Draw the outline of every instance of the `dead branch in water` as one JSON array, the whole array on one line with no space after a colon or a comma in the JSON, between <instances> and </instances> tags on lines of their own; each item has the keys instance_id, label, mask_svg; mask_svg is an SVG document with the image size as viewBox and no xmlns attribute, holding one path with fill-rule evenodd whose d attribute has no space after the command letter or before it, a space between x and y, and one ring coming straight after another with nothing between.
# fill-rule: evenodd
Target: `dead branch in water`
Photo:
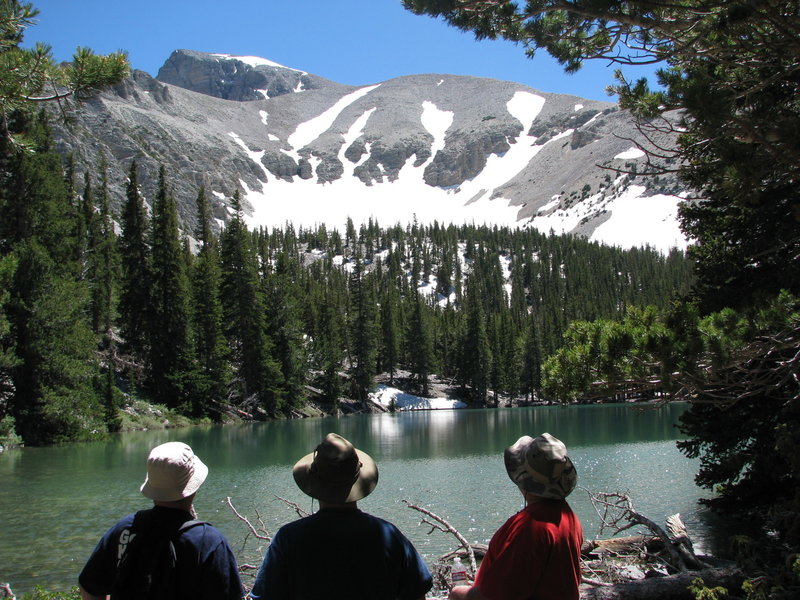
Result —
<instances>
[{"instance_id":1,"label":"dead branch in water","mask_svg":"<svg viewBox=\"0 0 800 600\"><path fill-rule=\"evenodd\" d=\"M418 511L436 521L435 523L423 517L421 522L431 526L429 534L436 530L454 535L466 552L469 559L472 576L473 579L477 571L477 565L473 548L471 544L463 537L457 529L444 519L428 510L418 506L407 500L402 500L408 507Z\"/></svg>"},{"instance_id":2,"label":"dead branch in water","mask_svg":"<svg viewBox=\"0 0 800 600\"><path fill-rule=\"evenodd\" d=\"M292 501L286 499L279 496L274 496L283 502L291 508L297 513L298 517L302 518L311 515L303 509L296 503Z\"/></svg>"},{"instance_id":3,"label":"dead branch in water","mask_svg":"<svg viewBox=\"0 0 800 600\"><path fill-rule=\"evenodd\" d=\"M256 515L259 521L260 529L257 530L252 524L248 518L239 513L239 512L234 506L230 497L226 497L226 502L237 518L246 524L250 531L250 534L259 539L271 542L271 538L259 513L256 510Z\"/></svg>"}]
</instances>

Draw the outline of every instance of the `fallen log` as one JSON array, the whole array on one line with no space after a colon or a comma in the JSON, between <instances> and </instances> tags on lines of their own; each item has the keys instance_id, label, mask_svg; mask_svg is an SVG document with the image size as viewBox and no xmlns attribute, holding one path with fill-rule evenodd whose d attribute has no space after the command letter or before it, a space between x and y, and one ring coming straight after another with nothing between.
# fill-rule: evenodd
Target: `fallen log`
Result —
<instances>
[{"instance_id":1,"label":"fallen log","mask_svg":"<svg viewBox=\"0 0 800 600\"><path fill-rule=\"evenodd\" d=\"M710 587L724 587L730 592L734 593L740 590L745 578L742 572L734 567L722 567L689 572L683 572L668 576L635 580L608 586L594 587L587 585L581 585L580 592L580 600L696 600L696 595L688 588L699 579L703 580L701 586Z\"/></svg>"}]
</instances>

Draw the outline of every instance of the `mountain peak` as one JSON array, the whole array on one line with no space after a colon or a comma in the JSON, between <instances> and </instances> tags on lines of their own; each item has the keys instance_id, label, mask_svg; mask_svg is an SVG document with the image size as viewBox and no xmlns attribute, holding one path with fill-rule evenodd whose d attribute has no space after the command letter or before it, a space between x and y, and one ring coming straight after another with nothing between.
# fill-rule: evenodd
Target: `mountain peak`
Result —
<instances>
[{"instance_id":1,"label":"mountain peak","mask_svg":"<svg viewBox=\"0 0 800 600\"><path fill-rule=\"evenodd\" d=\"M339 85L301 70L284 66L264 58L252 56L238 56L219 53L215 54L183 49L174 51L158 72L156 80L207 95L228 100L241 101L263 100L287 94Z\"/></svg>"},{"instance_id":2,"label":"mountain peak","mask_svg":"<svg viewBox=\"0 0 800 600\"><path fill-rule=\"evenodd\" d=\"M209 56L220 59L241 62L254 68L261 67L268 67L292 70L303 74L307 74L306 72L279 64L275 62L261 57L253 56L242 56L218 53L214 53L209 55Z\"/></svg>"}]
</instances>

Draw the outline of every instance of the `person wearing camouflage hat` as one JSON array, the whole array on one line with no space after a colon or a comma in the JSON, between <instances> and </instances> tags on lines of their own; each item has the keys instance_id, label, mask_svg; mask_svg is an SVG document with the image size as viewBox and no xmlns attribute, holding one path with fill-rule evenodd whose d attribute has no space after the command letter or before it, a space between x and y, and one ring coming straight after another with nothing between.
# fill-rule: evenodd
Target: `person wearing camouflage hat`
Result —
<instances>
[{"instance_id":1,"label":"person wearing camouflage hat","mask_svg":"<svg viewBox=\"0 0 800 600\"><path fill-rule=\"evenodd\" d=\"M578 600L580 580L580 551L583 539L582 525L565 499L577 485L577 472L562 442L548 433L535 437L524 436L504 451L504 461L508 477L515 483L525 499L525 507L506 521L493 536L472 586L456 586L450 592L450 600L504 600L523 599L546 600Z\"/></svg>"}]
</instances>

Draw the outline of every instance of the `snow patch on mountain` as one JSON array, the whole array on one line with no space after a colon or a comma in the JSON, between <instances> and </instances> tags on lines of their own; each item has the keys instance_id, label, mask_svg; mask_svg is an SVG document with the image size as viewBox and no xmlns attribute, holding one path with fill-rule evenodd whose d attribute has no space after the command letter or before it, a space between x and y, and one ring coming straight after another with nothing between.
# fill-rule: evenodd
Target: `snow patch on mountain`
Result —
<instances>
[{"instance_id":1,"label":"snow patch on mountain","mask_svg":"<svg viewBox=\"0 0 800 600\"><path fill-rule=\"evenodd\" d=\"M613 158L617 159L621 159L625 160L641 158L645 156L645 152L637 147L633 147L623 152L618 154Z\"/></svg>"},{"instance_id":2,"label":"snow patch on mountain","mask_svg":"<svg viewBox=\"0 0 800 600\"><path fill-rule=\"evenodd\" d=\"M438 109L435 104L429 101L422 102L423 112L421 118L422 124L425 128L434 138L431 148L431 155L429 159L423 167L427 166L434 158L437 152L441 150L445 147L445 135L447 130L452 125L454 114L452 111L443 111Z\"/></svg>"},{"instance_id":3,"label":"snow patch on mountain","mask_svg":"<svg viewBox=\"0 0 800 600\"><path fill-rule=\"evenodd\" d=\"M308 121L301 123L289 137L288 143L294 150L284 152L298 161L300 161L299 150L311 143L329 128L344 109L381 85L377 84L359 89L345 96L339 100L331 107L318 116Z\"/></svg>"},{"instance_id":4,"label":"snow patch on mountain","mask_svg":"<svg viewBox=\"0 0 800 600\"><path fill-rule=\"evenodd\" d=\"M306 72L286 66L264 58L255 56L239 56L226 54L214 53L210 55L212 56L226 60L234 60L239 61L253 67L263 66L281 68L290 70L304 74L308 74Z\"/></svg>"},{"instance_id":5,"label":"snow patch on mountain","mask_svg":"<svg viewBox=\"0 0 800 600\"><path fill-rule=\"evenodd\" d=\"M532 219L531 224L542 232L566 233L576 229L583 220L598 214L609 213L609 217L595 229L589 240L625 248L643 246L642 231L648 232L647 245L665 253L674 248L685 250L688 244L678 225L677 213L681 197L661 194L645 197L646 188L642 186L630 186L610 195L597 194L569 208L554 210L561 202L556 198L539 212L539 216ZM619 186L625 177L619 177L615 185ZM553 211L547 215L545 209Z\"/></svg>"},{"instance_id":6,"label":"snow patch on mountain","mask_svg":"<svg viewBox=\"0 0 800 600\"><path fill-rule=\"evenodd\" d=\"M523 125L523 132L503 155L493 154L488 157L485 168L476 176L457 187L457 191L466 196L468 205L482 199L488 200L492 195L493 191L512 179L523 170L543 146L536 146L536 138L525 133L529 130L533 122L540 112L545 102L544 98L528 92L516 92L507 105L507 111ZM498 199L497 204L504 202L508 205L508 200Z\"/></svg>"},{"instance_id":7,"label":"snow patch on mountain","mask_svg":"<svg viewBox=\"0 0 800 600\"><path fill-rule=\"evenodd\" d=\"M265 150L257 151L250 150L244 141L234 132L228 133L238 146L239 145L250 159L261 167L265 177L265 182L269 174L261 161L265 153Z\"/></svg>"},{"instance_id":8,"label":"snow patch on mountain","mask_svg":"<svg viewBox=\"0 0 800 600\"><path fill-rule=\"evenodd\" d=\"M643 195L646 190L643 186L631 186L623 194L609 202L606 208L611 214L611 218L598 226L590 237L590 240L625 248L640 245L642 230L652 232L652 238L648 241L648 245L663 251L673 248L686 250L687 242L678 225L677 212L680 198L663 194L648 196Z\"/></svg>"},{"instance_id":9,"label":"snow patch on mountain","mask_svg":"<svg viewBox=\"0 0 800 600\"><path fill-rule=\"evenodd\" d=\"M590 239L623 247L642 245L642 231L654 231L645 242L663 251L673 247L686 248L686 243L677 225L677 206L680 198L663 195L644 197L646 188L631 185L621 177L612 187L579 202L564 202L565 197L556 196L532 218L520 220L521 207L497 192L521 174L548 144L563 144L576 130L551 131L540 141L530 133L546 102L545 97L529 91L515 91L505 106L508 114L521 124L521 131L504 152L490 154L480 172L456 186L434 187L425 183L426 169L446 146L448 133L456 119L455 111L442 109L431 99L421 100L420 125L431 137L430 152L421 164L415 154L408 157L392 180L381 164L373 168L372 182L364 183L356 174L356 169L371 158L372 144L364 138L368 123L378 109L375 105L354 116L349 124L342 122L343 112L382 84L363 87L346 94L315 116L297 125L280 150L298 163L304 160L312 167L302 176L276 177L263 165L264 150L253 150L234 132L229 133L248 158L258 164L260 185L241 180L245 202L253 211L245 217L251 227L283 227L288 222L304 227L313 227L323 223L330 227L343 228L348 218L359 224L371 219L386 225L407 223L413 219L426 223L472 223L516 227L532 226L543 231L572 232L601 215L603 221L593 232ZM308 149L334 126L346 127L336 157L342 166L341 176L319 179L317 171L323 160L321 153L309 154ZM633 147L614 155L615 160L637 160L646 155L640 149ZM346 151L361 139L364 147L356 163L347 158ZM248 64L276 66L273 62L250 57ZM261 108L258 116L265 127L268 123L268 113ZM276 135L268 133L269 141L279 141ZM575 112L583 109L582 104L573 104ZM601 112L583 123L590 124Z\"/></svg>"},{"instance_id":10,"label":"snow patch on mountain","mask_svg":"<svg viewBox=\"0 0 800 600\"><path fill-rule=\"evenodd\" d=\"M357 163L353 163L346 158L345 154L348 147L362 135L369 119L377 109L374 107L360 115L343 136L344 142L339 151L338 158L342 164L344 169L343 178L352 178L354 175L355 168L367 160L369 156L369 152L364 154Z\"/></svg>"}]
</instances>

